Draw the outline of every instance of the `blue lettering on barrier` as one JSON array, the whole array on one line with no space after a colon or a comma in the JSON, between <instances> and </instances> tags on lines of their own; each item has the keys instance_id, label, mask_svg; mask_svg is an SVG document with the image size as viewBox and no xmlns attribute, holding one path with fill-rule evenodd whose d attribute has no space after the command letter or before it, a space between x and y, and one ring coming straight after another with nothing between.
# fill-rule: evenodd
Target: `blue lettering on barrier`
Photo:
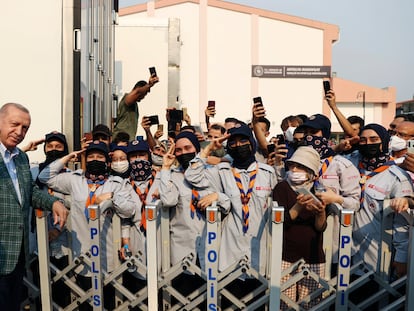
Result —
<instances>
[{"instance_id":1,"label":"blue lettering on barrier","mask_svg":"<svg viewBox=\"0 0 414 311\"><path fill-rule=\"evenodd\" d=\"M214 292L214 285L215 284L211 283L210 288L210 297L213 298L215 297Z\"/></svg>"},{"instance_id":2,"label":"blue lettering on barrier","mask_svg":"<svg viewBox=\"0 0 414 311\"><path fill-rule=\"evenodd\" d=\"M209 232L208 235L208 243L209 245L213 242L212 241L216 239L216 233L214 232Z\"/></svg>"},{"instance_id":3,"label":"blue lettering on barrier","mask_svg":"<svg viewBox=\"0 0 414 311\"><path fill-rule=\"evenodd\" d=\"M91 236L92 241L94 237L94 236L98 234L98 232L97 228L91 228L91 232L90 230Z\"/></svg>"},{"instance_id":4,"label":"blue lettering on barrier","mask_svg":"<svg viewBox=\"0 0 414 311\"><path fill-rule=\"evenodd\" d=\"M91 272L94 273L99 273L99 270L96 269L95 262L92 262Z\"/></svg>"},{"instance_id":5,"label":"blue lettering on barrier","mask_svg":"<svg viewBox=\"0 0 414 311\"><path fill-rule=\"evenodd\" d=\"M215 304L209 304L208 306L208 310L211 311L217 311L217 308Z\"/></svg>"},{"instance_id":6,"label":"blue lettering on barrier","mask_svg":"<svg viewBox=\"0 0 414 311\"><path fill-rule=\"evenodd\" d=\"M208 268L208 280L216 280L216 278L213 274L212 268Z\"/></svg>"},{"instance_id":7,"label":"blue lettering on barrier","mask_svg":"<svg viewBox=\"0 0 414 311\"><path fill-rule=\"evenodd\" d=\"M214 263L217 259L217 252L214 250L210 250L208 253L208 258L209 262Z\"/></svg>"},{"instance_id":8,"label":"blue lettering on barrier","mask_svg":"<svg viewBox=\"0 0 414 311\"><path fill-rule=\"evenodd\" d=\"M344 255L340 257L340 265L342 268L346 268L350 266L350 257L346 255Z\"/></svg>"},{"instance_id":9,"label":"blue lettering on barrier","mask_svg":"<svg viewBox=\"0 0 414 311\"><path fill-rule=\"evenodd\" d=\"M339 278L340 276L340 284L338 285L345 287L349 286L348 285L347 283L344 283L343 277L345 276L342 274L340 274Z\"/></svg>"},{"instance_id":10,"label":"blue lettering on barrier","mask_svg":"<svg viewBox=\"0 0 414 311\"><path fill-rule=\"evenodd\" d=\"M343 289L341 292L341 305L344 305L345 303L345 292Z\"/></svg>"},{"instance_id":11,"label":"blue lettering on barrier","mask_svg":"<svg viewBox=\"0 0 414 311\"><path fill-rule=\"evenodd\" d=\"M346 235L342 236L341 243L341 248L343 249L345 246L345 244L349 244L351 240L350 237L351 236L344 236Z\"/></svg>"},{"instance_id":12,"label":"blue lettering on barrier","mask_svg":"<svg viewBox=\"0 0 414 311\"><path fill-rule=\"evenodd\" d=\"M93 302L94 306L100 306L101 304L101 300L99 295L94 295L93 298Z\"/></svg>"},{"instance_id":13,"label":"blue lettering on barrier","mask_svg":"<svg viewBox=\"0 0 414 311\"><path fill-rule=\"evenodd\" d=\"M94 278L94 289L98 289L98 279L96 275Z\"/></svg>"},{"instance_id":14,"label":"blue lettering on barrier","mask_svg":"<svg viewBox=\"0 0 414 311\"><path fill-rule=\"evenodd\" d=\"M96 245L92 245L91 250L91 254L96 257L97 256L99 255L99 247Z\"/></svg>"}]
</instances>

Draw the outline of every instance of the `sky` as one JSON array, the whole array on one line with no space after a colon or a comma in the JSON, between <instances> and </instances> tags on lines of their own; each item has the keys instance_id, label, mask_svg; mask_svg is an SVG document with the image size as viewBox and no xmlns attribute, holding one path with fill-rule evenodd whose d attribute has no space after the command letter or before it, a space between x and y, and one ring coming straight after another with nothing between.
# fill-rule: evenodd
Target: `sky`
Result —
<instances>
[{"instance_id":1,"label":"sky","mask_svg":"<svg viewBox=\"0 0 414 311\"><path fill-rule=\"evenodd\" d=\"M332 72L336 72L337 77L379 88L394 86L397 91L397 102L408 100L414 98L414 16L414 0L398 0L394 1L386 0L281 0L226 0L231 2L277 12L301 17L337 25L340 30L339 40L333 45ZM120 0L119 5L123 7L148 2L144 0Z\"/></svg>"}]
</instances>

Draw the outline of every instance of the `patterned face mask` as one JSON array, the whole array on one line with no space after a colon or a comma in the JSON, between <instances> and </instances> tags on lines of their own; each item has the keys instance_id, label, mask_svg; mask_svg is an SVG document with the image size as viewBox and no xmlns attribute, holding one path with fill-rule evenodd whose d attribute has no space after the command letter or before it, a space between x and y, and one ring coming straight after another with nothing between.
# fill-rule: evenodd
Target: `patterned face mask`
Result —
<instances>
[{"instance_id":1,"label":"patterned face mask","mask_svg":"<svg viewBox=\"0 0 414 311\"><path fill-rule=\"evenodd\" d=\"M322 159L335 155L335 152L328 145L328 141L325 137L321 137L312 135L306 135L303 141L305 145L312 146L319 154L321 159Z\"/></svg>"},{"instance_id":2,"label":"patterned face mask","mask_svg":"<svg viewBox=\"0 0 414 311\"><path fill-rule=\"evenodd\" d=\"M147 179L152 173L152 167L151 162L145 160L139 159L130 162L131 167L131 171L130 176L134 181L143 181Z\"/></svg>"}]
</instances>

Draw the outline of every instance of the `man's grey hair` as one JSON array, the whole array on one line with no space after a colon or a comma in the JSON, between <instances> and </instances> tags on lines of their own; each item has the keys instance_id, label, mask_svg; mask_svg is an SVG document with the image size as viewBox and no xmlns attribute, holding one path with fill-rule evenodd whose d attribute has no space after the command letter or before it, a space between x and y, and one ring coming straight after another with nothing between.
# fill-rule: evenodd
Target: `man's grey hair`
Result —
<instances>
[{"instance_id":1,"label":"man's grey hair","mask_svg":"<svg viewBox=\"0 0 414 311\"><path fill-rule=\"evenodd\" d=\"M20 104L16 103L5 103L0 109L0 118L2 118L7 115L9 108L13 107L24 112L28 114L30 114L29 110L24 106Z\"/></svg>"}]
</instances>

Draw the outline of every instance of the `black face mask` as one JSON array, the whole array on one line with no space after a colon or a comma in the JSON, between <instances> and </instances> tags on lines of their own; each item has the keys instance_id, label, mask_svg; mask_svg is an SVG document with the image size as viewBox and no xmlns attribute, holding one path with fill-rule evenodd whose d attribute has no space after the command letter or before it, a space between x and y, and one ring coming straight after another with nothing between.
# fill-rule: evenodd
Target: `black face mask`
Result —
<instances>
[{"instance_id":1,"label":"black face mask","mask_svg":"<svg viewBox=\"0 0 414 311\"><path fill-rule=\"evenodd\" d=\"M86 162L86 171L90 174L97 176L104 175L106 174L108 170L107 163L102 161L95 160L91 160L93 161Z\"/></svg>"},{"instance_id":2,"label":"black face mask","mask_svg":"<svg viewBox=\"0 0 414 311\"><path fill-rule=\"evenodd\" d=\"M52 150L47 152L46 153L46 162L50 163L67 155L67 152L59 150Z\"/></svg>"},{"instance_id":3,"label":"black face mask","mask_svg":"<svg viewBox=\"0 0 414 311\"><path fill-rule=\"evenodd\" d=\"M178 161L185 171L188 168L189 164L190 161L195 158L196 154L195 152L191 153L188 153L182 154L176 157Z\"/></svg>"},{"instance_id":4,"label":"black face mask","mask_svg":"<svg viewBox=\"0 0 414 311\"><path fill-rule=\"evenodd\" d=\"M381 152L380 149L381 143L376 143L378 144L369 144L359 145L359 151L364 157L369 158L373 158L379 156Z\"/></svg>"},{"instance_id":5,"label":"black face mask","mask_svg":"<svg viewBox=\"0 0 414 311\"><path fill-rule=\"evenodd\" d=\"M252 155L250 144L244 144L246 145L237 146L233 148L230 148L229 147L228 152L232 158L241 162L248 160Z\"/></svg>"}]
</instances>

